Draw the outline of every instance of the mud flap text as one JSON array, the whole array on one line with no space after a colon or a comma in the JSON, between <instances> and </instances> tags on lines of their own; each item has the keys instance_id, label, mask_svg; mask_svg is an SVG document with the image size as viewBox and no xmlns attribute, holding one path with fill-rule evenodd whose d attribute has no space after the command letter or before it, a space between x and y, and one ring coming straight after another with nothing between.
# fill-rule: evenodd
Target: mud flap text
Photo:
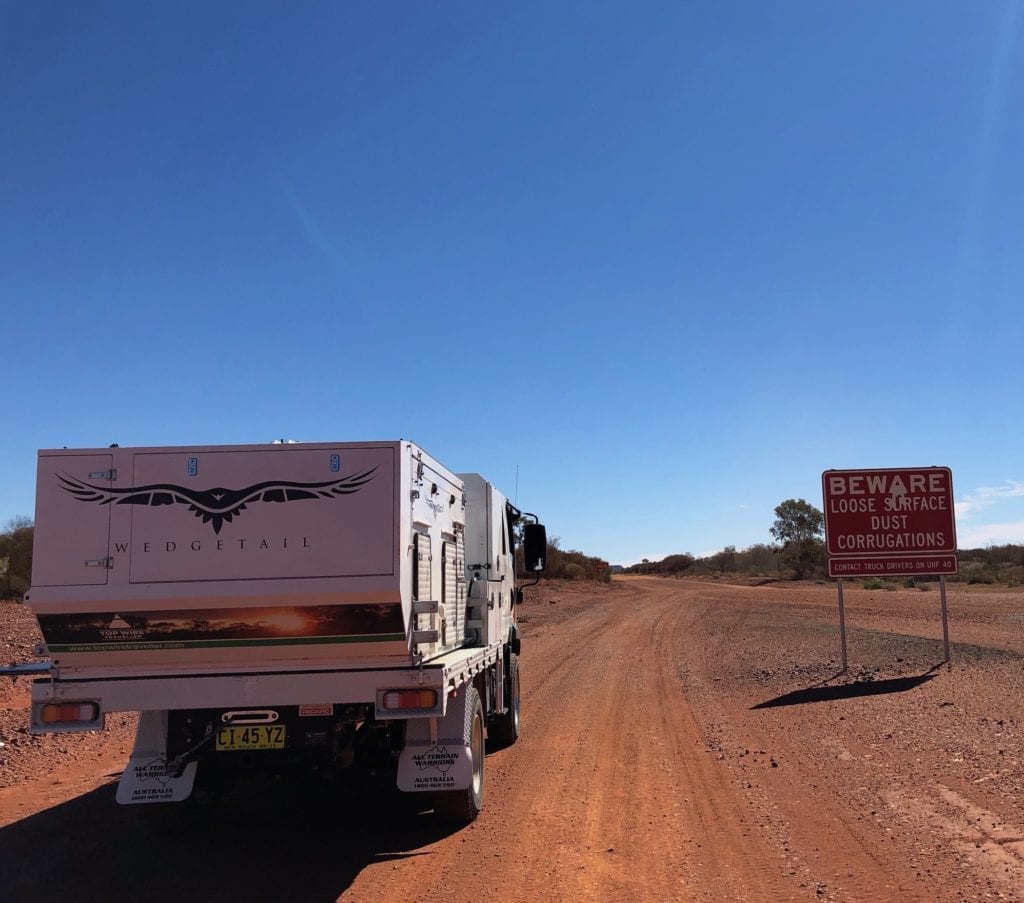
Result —
<instances>
[{"instance_id":1,"label":"mud flap text","mask_svg":"<svg viewBox=\"0 0 1024 903\"><path fill-rule=\"evenodd\" d=\"M130 760L121 776L116 795L117 802L124 805L171 802L178 802L188 798L192 791L198 763L192 762L187 765L181 775L176 777L166 772L166 762L163 756L146 756Z\"/></svg>"},{"instance_id":2,"label":"mud flap text","mask_svg":"<svg viewBox=\"0 0 1024 903\"><path fill-rule=\"evenodd\" d=\"M400 791L411 792L461 790L471 786L473 775L472 759L469 747L456 744L440 743L432 746L407 746L402 752L399 762L397 783Z\"/></svg>"}]
</instances>

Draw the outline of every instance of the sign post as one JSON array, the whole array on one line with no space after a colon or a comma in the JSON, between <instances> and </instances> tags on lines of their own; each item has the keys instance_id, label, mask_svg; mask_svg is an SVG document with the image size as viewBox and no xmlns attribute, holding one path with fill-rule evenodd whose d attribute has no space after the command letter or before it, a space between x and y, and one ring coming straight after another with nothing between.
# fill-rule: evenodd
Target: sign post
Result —
<instances>
[{"instance_id":1,"label":"sign post","mask_svg":"<svg viewBox=\"0 0 1024 903\"><path fill-rule=\"evenodd\" d=\"M945 576L940 576L940 594L943 632L944 656L944 662L948 664L950 661L950 653L948 629L947 606Z\"/></svg>"},{"instance_id":2,"label":"sign post","mask_svg":"<svg viewBox=\"0 0 1024 903\"><path fill-rule=\"evenodd\" d=\"M840 629L842 671L845 673L848 669L847 640L845 618L845 612L843 590L843 578L839 578L837 582Z\"/></svg>"},{"instance_id":3,"label":"sign post","mask_svg":"<svg viewBox=\"0 0 1024 903\"><path fill-rule=\"evenodd\" d=\"M822 474L828 576L837 578L843 646L843 669L847 667L842 578L856 576L940 576L940 584L945 662L950 662L945 584L944 576L957 574L956 540L951 471L946 467L828 470Z\"/></svg>"}]
</instances>

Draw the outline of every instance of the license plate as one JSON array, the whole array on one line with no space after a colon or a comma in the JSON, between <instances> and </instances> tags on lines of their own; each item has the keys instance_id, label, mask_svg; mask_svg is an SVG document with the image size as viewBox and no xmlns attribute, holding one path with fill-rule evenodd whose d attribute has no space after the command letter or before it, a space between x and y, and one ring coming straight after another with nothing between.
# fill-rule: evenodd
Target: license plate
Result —
<instances>
[{"instance_id":1,"label":"license plate","mask_svg":"<svg viewBox=\"0 0 1024 903\"><path fill-rule=\"evenodd\" d=\"M285 748L285 742L286 730L284 725L247 725L222 728L218 730L215 745L216 751L277 750Z\"/></svg>"}]
</instances>

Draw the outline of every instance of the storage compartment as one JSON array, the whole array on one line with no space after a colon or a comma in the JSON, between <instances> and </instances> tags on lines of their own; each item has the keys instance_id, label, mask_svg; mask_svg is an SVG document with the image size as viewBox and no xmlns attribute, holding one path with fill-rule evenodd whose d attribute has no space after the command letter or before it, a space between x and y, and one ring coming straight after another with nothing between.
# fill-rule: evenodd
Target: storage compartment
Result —
<instances>
[{"instance_id":1,"label":"storage compartment","mask_svg":"<svg viewBox=\"0 0 1024 903\"><path fill-rule=\"evenodd\" d=\"M432 658L466 644L465 499L463 483L410 442L40 451L34 581L29 597L49 650L66 674L198 673L395 665Z\"/></svg>"}]
</instances>

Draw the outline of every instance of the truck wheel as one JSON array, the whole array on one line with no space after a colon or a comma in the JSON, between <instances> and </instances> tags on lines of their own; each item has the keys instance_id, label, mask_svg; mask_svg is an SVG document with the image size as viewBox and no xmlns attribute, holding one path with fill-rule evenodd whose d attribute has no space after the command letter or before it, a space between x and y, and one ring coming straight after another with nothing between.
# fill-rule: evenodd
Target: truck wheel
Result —
<instances>
[{"instance_id":1,"label":"truck wheel","mask_svg":"<svg viewBox=\"0 0 1024 903\"><path fill-rule=\"evenodd\" d=\"M471 786L463 790L435 792L433 800L435 814L443 819L467 824L473 821L482 809L484 796L484 713L478 692L474 686L469 686L466 691L464 705L465 714L463 739L471 752L473 771Z\"/></svg>"},{"instance_id":2,"label":"truck wheel","mask_svg":"<svg viewBox=\"0 0 1024 903\"><path fill-rule=\"evenodd\" d=\"M508 707L505 713L495 716L491 721L489 727L489 738L497 744L497 748L505 748L515 743L520 734L520 688L518 658L517 654L509 652L509 696L507 700Z\"/></svg>"}]
</instances>

